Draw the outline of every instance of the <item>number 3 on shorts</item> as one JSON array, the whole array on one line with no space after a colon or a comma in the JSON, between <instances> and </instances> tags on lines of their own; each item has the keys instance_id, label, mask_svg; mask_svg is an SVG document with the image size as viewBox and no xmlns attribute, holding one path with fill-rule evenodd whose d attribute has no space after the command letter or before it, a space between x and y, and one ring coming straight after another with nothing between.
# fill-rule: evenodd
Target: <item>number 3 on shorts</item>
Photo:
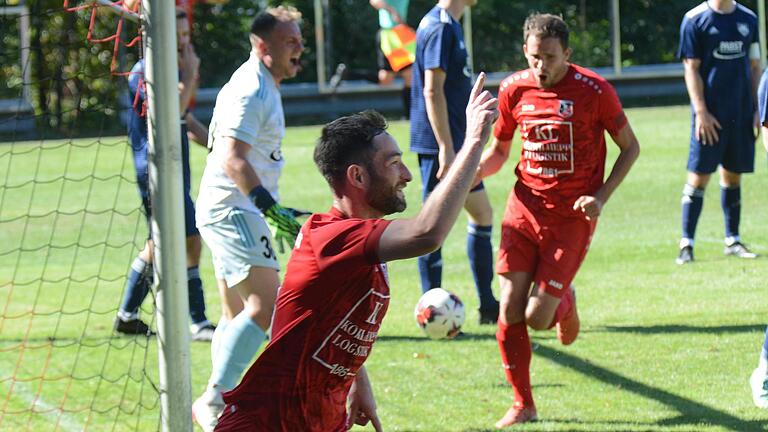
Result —
<instances>
[{"instance_id":1,"label":"number 3 on shorts","mask_svg":"<svg viewBox=\"0 0 768 432\"><path fill-rule=\"evenodd\" d=\"M273 250L271 244L270 238L266 236L262 236L260 239L266 251L262 252L262 253L265 258L270 259L277 259L276 255Z\"/></svg>"}]
</instances>

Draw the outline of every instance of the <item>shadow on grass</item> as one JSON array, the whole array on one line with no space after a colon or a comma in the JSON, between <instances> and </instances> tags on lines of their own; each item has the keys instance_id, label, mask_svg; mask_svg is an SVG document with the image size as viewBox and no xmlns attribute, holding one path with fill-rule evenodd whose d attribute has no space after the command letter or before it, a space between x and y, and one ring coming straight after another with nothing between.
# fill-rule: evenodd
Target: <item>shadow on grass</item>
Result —
<instances>
[{"instance_id":1,"label":"shadow on grass","mask_svg":"<svg viewBox=\"0 0 768 432\"><path fill-rule=\"evenodd\" d=\"M527 431L541 431L562 430L563 425L568 425L568 430L582 431L603 430L609 430L612 432L635 432L658 431L658 427L654 427L657 423L641 422L613 421L608 420L604 421L596 421L592 422L566 419L548 418L544 420L519 426L519 429ZM467 429L463 429L462 432L497 432L498 430L494 428L471 428ZM559 428L554 425L561 424ZM515 430L511 428L506 430Z\"/></svg>"},{"instance_id":2,"label":"shadow on grass","mask_svg":"<svg viewBox=\"0 0 768 432\"><path fill-rule=\"evenodd\" d=\"M680 413L678 416L655 423L661 426L687 426L696 431L696 425L707 424L719 426L727 430L738 431L762 431L768 425L768 421L755 421L744 420L712 407L639 382L602 367L597 366L577 357L541 344L534 354L546 358L558 364L613 386L619 386L624 390L666 405ZM563 418L562 422L569 423L573 421L564 419ZM598 425L606 422L594 422Z\"/></svg>"},{"instance_id":3,"label":"shadow on grass","mask_svg":"<svg viewBox=\"0 0 768 432\"><path fill-rule=\"evenodd\" d=\"M389 335L381 335L377 337L377 341L424 342L447 343L458 343L482 341L491 341L495 342L495 334L466 333L462 333L461 335L449 341L443 340L431 340L425 336Z\"/></svg>"},{"instance_id":4,"label":"shadow on grass","mask_svg":"<svg viewBox=\"0 0 768 432\"><path fill-rule=\"evenodd\" d=\"M755 324L735 325L715 326L711 327L701 326L675 325L630 326L604 326L586 330L586 332L597 333L602 332L621 333L644 334L684 333L718 334L737 333L764 332L766 328L766 324Z\"/></svg>"}]
</instances>

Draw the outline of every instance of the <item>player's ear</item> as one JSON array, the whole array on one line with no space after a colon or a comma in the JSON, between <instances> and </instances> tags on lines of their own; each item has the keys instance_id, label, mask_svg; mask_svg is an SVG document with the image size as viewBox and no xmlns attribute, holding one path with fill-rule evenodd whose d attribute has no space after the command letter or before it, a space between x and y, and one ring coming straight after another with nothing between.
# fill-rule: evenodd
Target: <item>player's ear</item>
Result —
<instances>
[{"instance_id":1,"label":"player's ear","mask_svg":"<svg viewBox=\"0 0 768 432\"><path fill-rule=\"evenodd\" d=\"M251 44L252 49L262 54L266 54L266 45L263 40L259 37L252 33L249 35L249 39Z\"/></svg>"},{"instance_id":2,"label":"player's ear","mask_svg":"<svg viewBox=\"0 0 768 432\"><path fill-rule=\"evenodd\" d=\"M366 177L367 173L363 167L359 165L355 164L351 164L347 169L346 175L348 183L353 186L357 188L364 189L366 182Z\"/></svg>"},{"instance_id":3,"label":"player's ear","mask_svg":"<svg viewBox=\"0 0 768 432\"><path fill-rule=\"evenodd\" d=\"M569 61L572 53L572 49L569 47L564 50L565 60L565 61Z\"/></svg>"}]
</instances>

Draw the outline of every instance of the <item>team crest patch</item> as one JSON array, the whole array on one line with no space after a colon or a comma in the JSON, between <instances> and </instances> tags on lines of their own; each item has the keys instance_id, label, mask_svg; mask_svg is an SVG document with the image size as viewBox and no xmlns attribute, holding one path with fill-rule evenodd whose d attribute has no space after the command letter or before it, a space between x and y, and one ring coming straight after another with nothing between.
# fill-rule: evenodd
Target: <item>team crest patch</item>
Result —
<instances>
[{"instance_id":1,"label":"team crest patch","mask_svg":"<svg viewBox=\"0 0 768 432\"><path fill-rule=\"evenodd\" d=\"M574 113L574 102L569 100L560 100L559 111L559 115L564 118L570 118Z\"/></svg>"},{"instance_id":2,"label":"team crest patch","mask_svg":"<svg viewBox=\"0 0 768 432\"><path fill-rule=\"evenodd\" d=\"M738 24L737 22L737 29L742 36L745 37L749 34L749 28L747 24L739 22Z\"/></svg>"}]
</instances>

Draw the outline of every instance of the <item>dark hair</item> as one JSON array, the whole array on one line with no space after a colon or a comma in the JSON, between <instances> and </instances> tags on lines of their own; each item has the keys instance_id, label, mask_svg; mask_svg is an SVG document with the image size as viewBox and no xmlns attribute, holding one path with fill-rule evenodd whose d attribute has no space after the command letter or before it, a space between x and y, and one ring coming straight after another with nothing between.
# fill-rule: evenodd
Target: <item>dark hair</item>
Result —
<instances>
[{"instance_id":1,"label":"dark hair","mask_svg":"<svg viewBox=\"0 0 768 432\"><path fill-rule=\"evenodd\" d=\"M269 34L280 21L291 22L291 21L299 23L301 22L301 14L294 6L280 6L267 8L265 11L260 12L255 16L249 32L263 39Z\"/></svg>"},{"instance_id":2,"label":"dark hair","mask_svg":"<svg viewBox=\"0 0 768 432\"><path fill-rule=\"evenodd\" d=\"M353 164L363 165L369 168L374 152L373 139L378 135L385 132L388 126L385 117L373 110L367 110L362 112L339 118L325 125L319 138L314 153L314 160L319 170L331 187L335 189L342 184L348 167Z\"/></svg>"},{"instance_id":3,"label":"dark hair","mask_svg":"<svg viewBox=\"0 0 768 432\"><path fill-rule=\"evenodd\" d=\"M176 13L176 19L178 20L187 18L187 13L183 10L177 10Z\"/></svg>"},{"instance_id":4,"label":"dark hair","mask_svg":"<svg viewBox=\"0 0 768 432\"><path fill-rule=\"evenodd\" d=\"M569 29L562 17L556 15L550 14L533 13L527 17L523 26L524 36L524 43L527 43L529 36L534 36L541 39L548 38L556 38L561 42L563 49L569 48Z\"/></svg>"}]
</instances>

